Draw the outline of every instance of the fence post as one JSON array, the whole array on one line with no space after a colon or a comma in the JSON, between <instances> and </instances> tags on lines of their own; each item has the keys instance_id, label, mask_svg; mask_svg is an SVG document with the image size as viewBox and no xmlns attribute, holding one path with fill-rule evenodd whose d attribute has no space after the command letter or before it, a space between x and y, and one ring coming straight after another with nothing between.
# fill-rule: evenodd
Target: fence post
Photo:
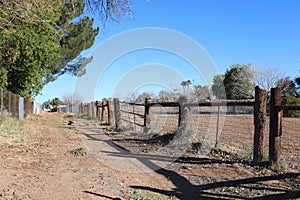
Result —
<instances>
[{"instance_id":1,"label":"fence post","mask_svg":"<svg viewBox=\"0 0 300 200\"><path fill-rule=\"evenodd\" d=\"M10 92L9 92L11 96L12 94L11 103L11 113L12 117L13 117L17 118L18 116L18 104L19 102L17 100L17 95L14 94Z\"/></svg>"},{"instance_id":2,"label":"fence post","mask_svg":"<svg viewBox=\"0 0 300 200\"><path fill-rule=\"evenodd\" d=\"M102 103L102 107L101 118L101 122L104 122L105 114L105 112L106 108L105 110L106 105L106 101L103 101Z\"/></svg>"},{"instance_id":3,"label":"fence post","mask_svg":"<svg viewBox=\"0 0 300 200\"><path fill-rule=\"evenodd\" d=\"M90 103L88 103L86 104L87 108L87 116L90 117L91 115L91 110Z\"/></svg>"},{"instance_id":4,"label":"fence post","mask_svg":"<svg viewBox=\"0 0 300 200\"><path fill-rule=\"evenodd\" d=\"M178 123L178 127L179 129L182 124L182 121L184 121L187 113L185 112L184 111L184 104L187 103L188 99L187 96L182 96L179 100L179 110Z\"/></svg>"},{"instance_id":5,"label":"fence post","mask_svg":"<svg viewBox=\"0 0 300 200\"><path fill-rule=\"evenodd\" d=\"M144 131L145 133L148 129L151 121L150 114L150 107L149 103L153 100L146 98L145 99L145 104L144 119Z\"/></svg>"},{"instance_id":6,"label":"fence post","mask_svg":"<svg viewBox=\"0 0 300 200\"><path fill-rule=\"evenodd\" d=\"M220 105L218 105L217 110L217 122L216 133L216 137L215 148L217 148L219 141L219 133L220 119L220 113L221 115L220 109Z\"/></svg>"},{"instance_id":7,"label":"fence post","mask_svg":"<svg viewBox=\"0 0 300 200\"><path fill-rule=\"evenodd\" d=\"M114 108L115 122L116 130L120 130L121 128L121 119L120 106L120 102L118 98L114 98L113 100L114 104Z\"/></svg>"},{"instance_id":8,"label":"fence post","mask_svg":"<svg viewBox=\"0 0 300 200\"><path fill-rule=\"evenodd\" d=\"M264 88L260 86L256 86L255 89L255 95L254 116L254 123L255 127L254 138L253 159L254 164L258 164L262 163L263 159L264 151L264 141L266 118L266 90L264 90Z\"/></svg>"},{"instance_id":9,"label":"fence post","mask_svg":"<svg viewBox=\"0 0 300 200\"><path fill-rule=\"evenodd\" d=\"M84 103L80 103L79 109L79 113L82 114L84 113Z\"/></svg>"},{"instance_id":10,"label":"fence post","mask_svg":"<svg viewBox=\"0 0 300 200\"><path fill-rule=\"evenodd\" d=\"M281 105L281 100L282 102L281 95L281 89L278 87L271 89L270 110L270 121L269 126L270 124L269 131L269 160L271 165L275 164L279 161L280 155L281 140L282 130L282 115L283 111L279 111L277 107Z\"/></svg>"},{"instance_id":11,"label":"fence post","mask_svg":"<svg viewBox=\"0 0 300 200\"><path fill-rule=\"evenodd\" d=\"M100 102L98 101L96 101L96 115L97 121L100 121Z\"/></svg>"},{"instance_id":12,"label":"fence post","mask_svg":"<svg viewBox=\"0 0 300 200\"><path fill-rule=\"evenodd\" d=\"M95 119L95 104L92 100L90 104L91 104L91 118L94 119Z\"/></svg>"},{"instance_id":13,"label":"fence post","mask_svg":"<svg viewBox=\"0 0 300 200\"><path fill-rule=\"evenodd\" d=\"M111 125L112 123L112 108L111 101L109 100L107 100L107 105L108 119L108 124Z\"/></svg>"}]
</instances>

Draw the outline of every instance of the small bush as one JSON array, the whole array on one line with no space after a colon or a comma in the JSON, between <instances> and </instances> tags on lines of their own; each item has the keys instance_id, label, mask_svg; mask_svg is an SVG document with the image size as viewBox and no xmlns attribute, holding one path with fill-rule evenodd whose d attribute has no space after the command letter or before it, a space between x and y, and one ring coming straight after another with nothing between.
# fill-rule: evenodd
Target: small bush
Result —
<instances>
[{"instance_id":1,"label":"small bush","mask_svg":"<svg viewBox=\"0 0 300 200\"><path fill-rule=\"evenodd\" d=\"M80 147L80 148L72 150L70 153L75 156L84 156L88 154L88 149L85 147Z\"/></svg>"}]
</instances>

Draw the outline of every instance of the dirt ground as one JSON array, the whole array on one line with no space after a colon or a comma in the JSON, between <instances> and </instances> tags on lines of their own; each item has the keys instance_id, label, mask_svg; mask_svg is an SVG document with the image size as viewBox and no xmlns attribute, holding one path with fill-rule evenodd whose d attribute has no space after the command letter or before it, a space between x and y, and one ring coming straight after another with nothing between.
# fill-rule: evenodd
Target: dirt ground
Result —
<instances>
[{"instance_id":1,"label":"dirt ground","mask_svg":"<svg viewBox=\"0 0 300 200\"><path fill-rule=\"evenodd\" d=\"M40 134L39 138L34 142L28 144L2 145L0 149L0 199L177 199L300 199L300 172L277 173L264 167L253 167L246 163L236 160L233 156L221 151L215 150L209 157L200 157L190 152L185 153L182 157L175 159L162 155L151 153L151 149L156 145L143 140L130 140L118 134L111 134L107 137L106 132L113 132L109 127L100 126L94 122L70 118L66 115L54 113L43 113L42 118L28 120ZM73 125L68 125L69 120L75 121Z\"/></svg>"}]
</instances>

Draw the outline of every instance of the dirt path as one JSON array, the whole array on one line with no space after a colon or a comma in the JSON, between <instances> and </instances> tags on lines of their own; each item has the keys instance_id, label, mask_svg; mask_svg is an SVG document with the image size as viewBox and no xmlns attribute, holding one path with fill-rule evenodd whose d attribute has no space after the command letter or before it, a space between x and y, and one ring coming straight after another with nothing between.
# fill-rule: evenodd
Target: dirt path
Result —
<instances>
[{"instance_id":1,"label":"dirt path","mask_svg":"<svg viewBox=\"0 0 300 200\"><path fill-rule=\"evenodd\" d=\"M155 173L126 173L108 166L111 161L107 158L102 158L99 153L102 151L113 151L115 149L109 146L109 141L100 141L103 136L98 133L96 134L88 130L90 126L83 123L85 129L80 129L80 124L77 124L79 133L83 130L81 140L67 124L69 119L63 115L59 115L52 113L44 113L42 119L28 121L33 124L35 128L40 134L38 140L27 144L5 145L0 147L0 199L104 199L124 199L128 194L131 189L130 185L138 185L146 187L153 187L161 189L169 188L173 188L172 183L162 176ZM75 152L86 146L89 150L88 155L80 156L75 156L71 152ZM116 160L116 164L123 165ZM99 138L94 140L92 137ZM128 167L124 165L124 169Z\"/></svg>"},{"instance_id":2,"label":"dirt path","mask_svg":"<svg viewBox=\"0 0 300 200\"><path fill-rule=\"evenodd\" d=\"M45 113L41 118L28 120L28 123L34 125L37 136L32 142L12 145L2 145L0 149L0 199L139 199L169 199L174 196L180 199L300 199L299 173L279 174L263 168L254 168L242 163L231 162L221 157L200 158L190 155L186 155L173 162L172 157L167 157L162 155L146 153L136 153L143 144L130 148L130 145L121 142L117 143L112 142L111 137L107 137L104 133L105 129L90 121L76 120L74 124L76 128L67 125L69 118L65 115L60 115L53 113ZM89 150L86 156L85 146ZM160 196L153 196L154 192Z\"/></svg>"}]
</instances>

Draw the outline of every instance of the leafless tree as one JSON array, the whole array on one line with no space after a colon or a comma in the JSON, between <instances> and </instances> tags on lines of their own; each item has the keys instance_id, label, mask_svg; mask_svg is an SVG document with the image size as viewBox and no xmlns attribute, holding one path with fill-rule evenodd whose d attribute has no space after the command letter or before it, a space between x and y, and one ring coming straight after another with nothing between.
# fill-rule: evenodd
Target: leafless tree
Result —
<instances>
[{"instance_id":1,"label":"leafless tree","mask_svg":"<svg viewBox=\"0 0 300 200\"><path fill-rule=\"evenodd\" d=\"M80 97L76 94L65 94L64 96L63 94L62 101L64 105L80 104L82 102L82 98Z\"/></svg>"},{"instance_id":2,"label":"leafless tree","mask_svg":"<svg viewBox=\"0 0 300 200\"><path fill-rule=\"evenodd\" d=\"M256 85L260 85L264 87L267 91L270 91L270 89L277 86L279 80L284 79L285 77L284 73L280 71L277 67L270 67L272 66L263 67L259 65L252 67L252 71L254 72L253 81L255 84Z\"/></svg>"},{"instance_id":3,"label":"leafless tree","mask_svg":"<svg viewBox=\"0 0 300 200\"><path fill-rule=\"evenodd\" d=\"M79 0L16 0L2 0L0 3L0 29L6 29L9 27L15 27L17 23L32 24L50 24L55 25L59 17L55 12L60 9L67 4L72 8L73 12L76 12ZM86 12L88 12L99 16L104 23L110 20L119 22L126 17L131 17L133 14L133 8L131 0L84 0L84 4L86 7ZM9 16L9 20L4 16Z\"/></svg>"}]
</instances>

